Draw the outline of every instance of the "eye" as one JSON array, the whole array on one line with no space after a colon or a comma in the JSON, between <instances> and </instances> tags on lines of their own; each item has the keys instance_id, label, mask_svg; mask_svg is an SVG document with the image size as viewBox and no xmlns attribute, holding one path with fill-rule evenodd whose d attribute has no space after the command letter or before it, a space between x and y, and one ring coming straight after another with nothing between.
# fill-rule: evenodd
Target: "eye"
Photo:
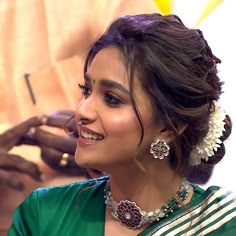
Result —
<instances>
[{"instance_id":1,"label":"eye","mask_svg":"<svg viewBox=\"0 0 236 236\"><path fill-rule=\"evenodd\" d=\"M83 84L78 84L79 87L82 91L82 93L84 97L88 97L91 93L92 92L90 88L87 86Z\"/></svg>"},{"instance_id":2,"label":"eye","mask_svg":"<svg viewBox=\"0 0 236 236\"><path fill-rule=\"evenodd\" d=\"M123 102L119 101L121 100L119 99L113 95L109 93L105 93L105 100L108 105L113 106L117 106L121 104Z\"/></svg>"}]
</instances>

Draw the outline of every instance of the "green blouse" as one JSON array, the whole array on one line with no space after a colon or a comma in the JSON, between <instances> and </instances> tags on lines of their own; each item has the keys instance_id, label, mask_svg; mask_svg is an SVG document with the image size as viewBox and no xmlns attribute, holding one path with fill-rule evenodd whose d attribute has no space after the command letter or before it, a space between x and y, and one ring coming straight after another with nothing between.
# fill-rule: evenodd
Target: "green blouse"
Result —
<instances>
[{"instance_id":1,"label":"green blouse","mask_svg":"<svg viewBox=\"0 0 236 236\"><path fill-rule=\"evenodd\" d=\"M34 191L16 210L13 217L13 222L8 232L8 236L70 236L74 235L83 236L104 236L104 230L105 209L104 198L104 188L108 179L107 177L103 177L96 180L92 180L60 186L47 188L41 188ZM217 235L231 236L236 235L236 202L231 193L225 191L218 187L209 187L206 191L194 185L194 194L189 204L178 209L166 218L154 223L141 232L138 236L159 236L200 235L219 236Z\"/></svg>"}]
</instances>

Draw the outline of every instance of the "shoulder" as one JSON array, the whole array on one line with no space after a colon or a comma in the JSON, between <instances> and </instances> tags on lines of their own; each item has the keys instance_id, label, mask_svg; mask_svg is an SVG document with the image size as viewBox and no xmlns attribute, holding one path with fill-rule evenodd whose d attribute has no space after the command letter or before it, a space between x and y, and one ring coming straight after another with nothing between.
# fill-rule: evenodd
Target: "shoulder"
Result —
<instances>
[{"instance_id":1,"label":"shoulder","mask_svg":"<svg viewBox=\"0 0 236 236\"><path fill-rule=\"evenodd\" d=\"M85 216L90 219L98 214L102 216L104 204L100 204L104 197L104 188L108 178L103 176L102 178L94 179L82 182L68 184L60 186L45 188L40 188L32 192L28 198L15 210L12 225L9 231L9 235L19 235L19 231L23 235L35 235L36 231L40 235L74 235L74 232L77 232L80 225L81 233L85 224L83 220ZM96 213L93 211L96 206ZM85 225L89 225L88 221ZM68 233L69 230L72 233Z\"/></svg>"},{"instance_id":2,"label":"shoulder","mask_svg":"<svg viewBox=\"0 0 236 236\"><path fill-rule=\"evenodd\" d=\"M60 198L64 197L68 197L73 198L71 197L76 196L85 190L86 190L86 193L89 193L100 190L105 184L107 181L108 177L105 176L100 178L87 180L85 181L67 184L59 186L55 186L43 188L39 188L33 191L31 195L38 196L36 197L40 199L49 198L60 197Z\"/></svg>"},{"instance_id":3,"label":"shoulder","mask_svg":"<svg viewBox=\"0 0 236 236\"><path fill-rule=\"evenodd\" d=\"M199 234L206 235L221 235L220 233L224 232L224 235L233 235L231 234L226 234L226 232L231 232L232 234L233 230L236 236L236 195L232 192L220 187L216 186L212 186L204 190L200 188L195 186L194 189L199 196L197 200L193 202L193 206L191 208L191 212L194 216L194 222L196 222L195 228Z\"/></svg>"},{"instance_id":4,"label":"shoulder","mask_svg":"<svg viewBox=\"0 0 236 236\"><path fill-rule=\"evenodd\" d=\"M64 211L65 209L69 209L73 210L75 206L85 207L92 198L94 201L101 196L103 197L104 188L107 181L108 177L100 177L102 178L88 180L86 181L57 186L43 188L39 188L33 191L23 203L21 207L28 208L29 204L30 206L38 209L38 211L44 212L48 212L49 209L56 208L59 212L59 210Z\"/></svg>"},{"instance_id":5,"label":"shoulder","mask_svg":"<svg viewBox=\"0 0 236 236\"><path fill-rule=\"evenodd\" d=\"M216 206L216 204L219 206L225 206L226 203L232 203L232 205L234 205L236 200L236 194L231 191L222 187L216 186L211 186L209 187L205 190L199 187L200 186L194 186L193 184L194 191L194 195L196 195L200 205L203 207L209 206L209 204Z\"/></svg>"}]
</instances>

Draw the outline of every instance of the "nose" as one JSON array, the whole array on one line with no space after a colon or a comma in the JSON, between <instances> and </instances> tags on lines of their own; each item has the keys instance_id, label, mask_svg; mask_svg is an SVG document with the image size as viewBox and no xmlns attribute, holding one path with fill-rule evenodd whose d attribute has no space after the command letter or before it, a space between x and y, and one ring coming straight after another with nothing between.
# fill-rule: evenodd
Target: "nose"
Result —
<instances>
[{"instance_id":1,"label":"nose","mask_svg":"<svg viewBox=\"0 0 236 236\"><path fill-rule=\"evenodd\" d=\"M91 123L96 120L97 116L97 107L95 98L91 95L90 96L86 98L82 98L82 99L77 106L75 112L75 114L77 122L82 122L88 124L86 123Z\"/></svg>"}]
</instances>

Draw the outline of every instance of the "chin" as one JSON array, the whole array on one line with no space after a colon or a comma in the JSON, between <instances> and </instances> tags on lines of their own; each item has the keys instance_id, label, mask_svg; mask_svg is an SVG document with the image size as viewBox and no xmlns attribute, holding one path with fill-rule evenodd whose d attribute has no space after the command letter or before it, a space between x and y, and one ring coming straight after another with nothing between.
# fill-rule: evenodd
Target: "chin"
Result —
<instances>
[{"instance_id":1,"label":"chin","mask_svg":"<svg viewBox=\"0 0 236 236\"><path fill-rule=\"evenodd\" d=\"M85 168L91 168L90 166L90 162L89 164L88 160L84 160L80 158L76 158L75 156L75 161L78 166Z\"/></svg>"},{"instance_id":2,"label":"chin","mask_svg":"<svg viewBox=\"0 0 236 236\"><path fill-rule=\"evenodd\" d=\"M83 155L77 156L75 153L75 161L77 165L83 168L97 169L97 164L93 161L95 160L88 157L90 156L86 155L83 159Z\"/></svg>"},{"instance_id":3,"label":"chin","mask_svg":"<svg viewBox=\"0 0 236 236\"><path fill-rule=\"evenodd\" d=\"M81 150L77 148L75 154L74 159L75 157L75 162L81 167L86 168L97 169L99 168L97 167L102 165L101 161L102 160L98 157L97 152L91 151L87 151ZM100 160L100 164L99 161L99 159Z\"/></svg>"}]
</instances>

